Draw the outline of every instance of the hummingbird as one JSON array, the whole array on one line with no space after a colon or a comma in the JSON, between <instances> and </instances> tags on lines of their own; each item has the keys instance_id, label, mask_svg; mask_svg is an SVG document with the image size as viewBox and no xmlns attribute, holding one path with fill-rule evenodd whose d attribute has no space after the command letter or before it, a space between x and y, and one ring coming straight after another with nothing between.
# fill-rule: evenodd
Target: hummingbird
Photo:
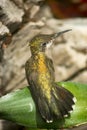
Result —
<instances>
[{"instance_id":1,"label":"hummingbird","mask_svg":"<svg viewBox=\"0 0 87 130\"><path fill-rule=\"evenodd\" d=\"M29 45L30 47L31 52L31 56L27 62L26 61L25 67L26 77L29 85L29 89L33 98L40 113L42 118L48 123L52 123L55 119L63 119L68 116L69 116L72 110L73 110L73 106L75 103L74 99L74 95L68 90L63 87L60 86L55 83L55 78L54 74L55 70L54 71L53 61L49 58L46 56L45 51L47 47L48 46L53 44L55 39L64 33L65 33L71 30L65 30L60 32L52 34L41 34L37 35L31 40Z\"/></svg>"}]
</instances>

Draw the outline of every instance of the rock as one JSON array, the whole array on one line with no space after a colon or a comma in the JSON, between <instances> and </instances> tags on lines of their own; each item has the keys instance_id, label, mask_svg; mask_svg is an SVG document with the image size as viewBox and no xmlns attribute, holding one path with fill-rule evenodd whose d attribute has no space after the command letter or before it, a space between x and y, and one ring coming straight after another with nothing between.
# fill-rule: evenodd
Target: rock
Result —
<instances>
[{"instance_id":1,"label":"rock","mask_svg":"<svg viewBox=\"0 0 87 130\"><path fill-rule=\"evenodd\" d=\"M0 62L3 60L4 50L3 50L5 46L8 46L6 45L10 44L11 40L11 35L9 30L6 26L1 23L3 22L0 22Z\"/></svg>"},{"instance_id":2,"label":"rock","mask_svg":"<svg viewBox=\"0 0 87 130\"><path fill-rule=\"evenodd\" d=\"M85 69L81 72L80 70L79 74L78 74L73 78L75 79L72 79L74 82L85 83L87 84L87 68Z\"/></svg>"},{"instance_id":3,"label":"rock","mask_svg":"<svg viewBox=\"0 0 87 130\"><path fill-rule=\"evenodd\" d=\"M72 75L77 72L81 69L86 67L86 59L87 59L85 55L77 52L75 50L74 51L70 45L69 47L69 44L62 44L58 45L55 45L52 50L52 58L54 63L55 69L56 70L55 73L56 81L68 80L67 79Z\"/></svg>"},{"instance_id":4,"label":"rock","mask_svg":"<svg viewBox=\"0 0 87 130\"><path fill-rule=\"evenodd\" d=\"M5 25L9 28L11 32L13 32L18 29L18 28L22 22L22 18L24 14L24 11L23 10L18 8L12 1L8 0L0 0L0 19L4 25Z\"/></svg>"}]
</instances>

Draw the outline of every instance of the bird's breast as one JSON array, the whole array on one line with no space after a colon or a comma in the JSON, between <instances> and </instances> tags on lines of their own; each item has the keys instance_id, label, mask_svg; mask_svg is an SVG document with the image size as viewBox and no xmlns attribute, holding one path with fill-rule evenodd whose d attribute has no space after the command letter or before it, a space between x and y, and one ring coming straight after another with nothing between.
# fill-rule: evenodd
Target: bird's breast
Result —
<instances>
[{"instance_id":1,"label":"bird's breast","mask_svg":"<svg viewBox=\"0 0 87 130\"><path fill-rule=\"evenodd\" d=\"M46 93L47 98L50 99L51 97L51 93L50 95L51 90L50 81L50 76L49 69L46 64L46 60L44 55L40 54L39 53L38 62L38 66L37 70L39 75L38 76L38 81L42 90L45 95Z\"/></svg>"}]
</instances>

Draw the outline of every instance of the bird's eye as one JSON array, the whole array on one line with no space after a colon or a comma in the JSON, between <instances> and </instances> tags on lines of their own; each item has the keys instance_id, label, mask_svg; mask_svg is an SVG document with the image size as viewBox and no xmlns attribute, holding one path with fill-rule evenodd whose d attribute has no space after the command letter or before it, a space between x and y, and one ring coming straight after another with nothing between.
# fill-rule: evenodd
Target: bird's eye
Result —
<instances>
[{"instance_id":1,"label":"bird's eye","mask_svg":"<svg viewBox=\"0 0 87 130\"><path fill-rule=\"evenodd\" d=\"M47 43L44 43L41 45L46 46Z\"/></svg>"}]
</instances>

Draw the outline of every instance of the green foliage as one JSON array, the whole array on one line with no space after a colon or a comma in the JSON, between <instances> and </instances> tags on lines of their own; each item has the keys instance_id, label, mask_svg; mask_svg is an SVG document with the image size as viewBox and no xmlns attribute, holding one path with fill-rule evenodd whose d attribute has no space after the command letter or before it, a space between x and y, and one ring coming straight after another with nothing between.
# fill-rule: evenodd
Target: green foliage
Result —
<instances>
[{"instance_id":1,"label":"green foliage","mask_svg":"<svg viewBox=\"0 0 87 130\"><path fill-rule=\"evenodd\" d=\"M49 128L69 128L73 126L85 123L87 123L87 84L83 84L70 82L60 82L62 83L57 83L60 85L71 91L73 93L77 100L74 111L73 111L70 116L71 117L65 118L65 120L57 120L50 124L45 123L44 121L41 117L39 113L36 109L36 107L30 93L29 89L26 86L24 89L18 90L14 92L8 94L0 98L0 119L4 119L12 121L18 123L16 124L21 124L21 125L33 128L44 128L42 129Z\"/></svg>"}]
</instances>

